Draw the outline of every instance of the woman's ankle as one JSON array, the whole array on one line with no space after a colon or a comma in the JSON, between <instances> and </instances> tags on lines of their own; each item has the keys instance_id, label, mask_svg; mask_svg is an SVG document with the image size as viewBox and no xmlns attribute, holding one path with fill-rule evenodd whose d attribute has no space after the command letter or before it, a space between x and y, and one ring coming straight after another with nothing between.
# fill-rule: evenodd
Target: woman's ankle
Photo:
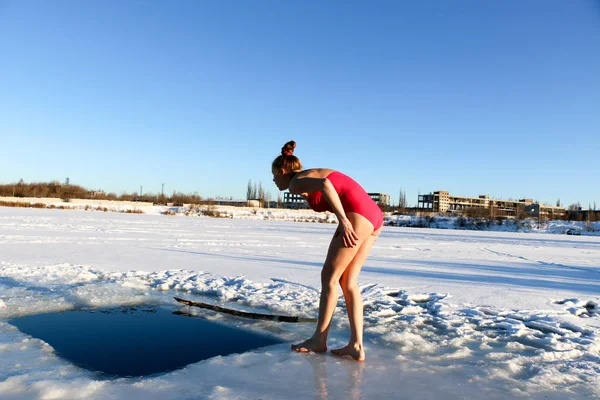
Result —
<instances>
[{"instance_id":1,"label":"woman's ankle","mask_svg":"<svg viewBox=\"0 0 600 400\"><path fill-rule=\"evenodd\" d=\"M327 344L327 335L325 334L315 333L311 338L311 340L315 342L320 344L325 345Z\"/></svg>"}]
</instances>

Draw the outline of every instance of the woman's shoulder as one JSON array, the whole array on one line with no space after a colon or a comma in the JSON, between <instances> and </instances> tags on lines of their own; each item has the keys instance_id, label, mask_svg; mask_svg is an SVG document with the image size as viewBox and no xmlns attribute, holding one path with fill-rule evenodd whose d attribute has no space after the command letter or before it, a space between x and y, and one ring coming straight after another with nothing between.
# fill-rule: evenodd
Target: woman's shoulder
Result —
<instances>
[{"instance_id":1,"label":"woman's shoulder","mask_svg":"<svg viewBox=\"0 0 600 400\"><path fill-rule=\"evenodd\" d=\"M320 190L316 185L316 180L323 179L327 178L334 170L325 168L311 168L313 169L308 169L297 172L291 180L289 188L291 192L302 194L303 196L307 196L310 193Z\"/></svg>"},{"instance_id":2,"label":"woman's shoulder","mask_svg":"<svg viewBox=\"0 0 600 400\"><path fill-rule=\"evenodd\" d=\"M308 169L300 171L297 175L297 177L302 178L302 177L319 178L325 178L331 173L336 171L332 169L326 168L310 168L312 169Z\"/></svg>"}]
</instances>

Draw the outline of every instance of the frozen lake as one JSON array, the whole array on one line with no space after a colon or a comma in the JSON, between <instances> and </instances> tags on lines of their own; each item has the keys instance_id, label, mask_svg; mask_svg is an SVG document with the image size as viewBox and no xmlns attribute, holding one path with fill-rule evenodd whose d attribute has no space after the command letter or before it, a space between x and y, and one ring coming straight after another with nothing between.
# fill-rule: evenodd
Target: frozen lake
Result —
<instances>
[{"instance_id":1,"label":"frozen lake","mask_svg":"<svg viewBox=\"0 0 600 400\"><path fill-rule=\"evenodd\" d=\"M335 225L331 224L72 211L0 208L0 365L0 396L4 398L282 398L396 398L400 395L416 399L443 398L593 398L600 395L600 309L600 237L385 227L359 277L365 301L365 344L368 358L364 365L329 355L302 355L289 352L289 344L303 339L312 332L312 324L290 324L247 320L206 311L194 312L236 328L272 335L285 343L234 355L212 358L160 376L98 380L91 373L57 357L52 347L19 331L6 322L9 318L81 308L145 304L176 306L172 296L208 299L217 304L253 311L316 317L321 266ZM330 348L347 340L347 321L341 297L332 327Z\"/></svg>"}]
</instances>

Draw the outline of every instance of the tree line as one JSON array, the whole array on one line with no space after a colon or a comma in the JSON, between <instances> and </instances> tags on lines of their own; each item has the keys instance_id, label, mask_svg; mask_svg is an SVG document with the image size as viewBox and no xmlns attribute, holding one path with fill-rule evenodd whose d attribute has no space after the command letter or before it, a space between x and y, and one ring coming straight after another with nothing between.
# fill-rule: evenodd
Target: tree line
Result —
<instances>
[{"instance_id":1,"label":"tree line","mask_svg":"<svg viewBox=\"0 0 600 400\"><path fill-rule=\"evenodd\" d=\"M0 197L14 197L23 198L27 197L36 198L59 198L67 202L73 199L83 199L104 200L148 202L158 204L172 204L175 206L181 206L184 204L200 204L210 202L210 199L204 199L196 193L191 194L174 191L171 195L166 195L162 193L154 193L150 192L141 194L137 192L123 192L119 194L112 192L106 193L101 190L93 191L78 185L67 183L60 183L59 181L26 183L21 179L19 182L10 184L0 184Z\"/></svg>"},{"instance_id":2,"label":"tree line","mask_svg":"<svg viewBox=\"0 0 600 400\"><path fill-rule=\"evenodd\" d=\"M273 202L272 198L271 193L265 191L262 185L262 181L258 183L254 182L250 179L247 186L246 193L246 199L250 201L251 200L258 200L261 205L269 204ZM282 207L283 203L280 192L278 193L277 200L277 207Z\"/></svg>"}]
</instances>

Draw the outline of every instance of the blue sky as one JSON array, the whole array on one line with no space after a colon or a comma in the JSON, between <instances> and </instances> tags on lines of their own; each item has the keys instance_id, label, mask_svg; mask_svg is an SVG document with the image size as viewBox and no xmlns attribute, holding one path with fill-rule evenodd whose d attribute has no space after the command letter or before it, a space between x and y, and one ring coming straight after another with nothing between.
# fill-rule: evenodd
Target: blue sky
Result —
<instances>
[{"instance_id":1,"label":"blue sky","mask_svg":"<svg viewBox=\"0 0 600 400\"><path fill-rule=\"evenodd\" d=\"M164 182L166 191L198 192L201 196L244 197L248 180L261 183L276 198L277 190L271 180L270 164L288 139L298 141L296 153L307 167L335 168L354 177L369 191L390 193L396 203L400 188L405 190L410 204L416 204L417 194L442 189L463 197L487 194L496 198L532 198L554 204L559 197L565 205L579 200L584 207L600 199L598 155L600 147L600 3L591 0L423 1L328 2L310 1L10 1L0 1L0 134L2 138L0 182L65 180L87 187L117 192L130 191L159 192Z\"/></svg>"}]
</instances>

